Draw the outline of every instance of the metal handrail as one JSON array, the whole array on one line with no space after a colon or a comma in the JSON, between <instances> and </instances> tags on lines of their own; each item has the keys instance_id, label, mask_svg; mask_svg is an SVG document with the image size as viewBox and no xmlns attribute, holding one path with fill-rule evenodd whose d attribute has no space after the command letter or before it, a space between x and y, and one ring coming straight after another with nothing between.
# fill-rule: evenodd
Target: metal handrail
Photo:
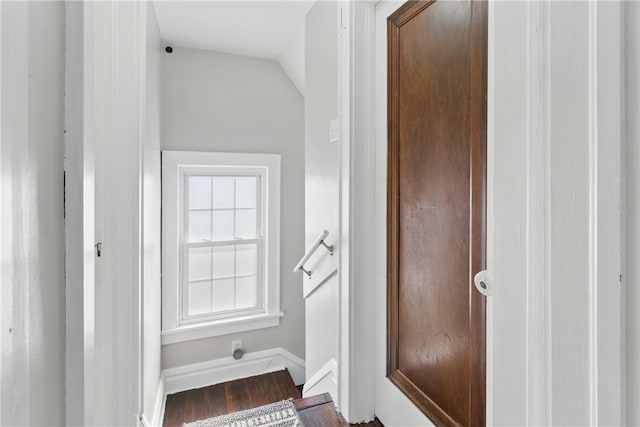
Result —
<instances>
[{"instance_id":1,"label":"metal handrail","mask_svg":"<svg viewBox=\"0 0 640 427\"><path fill-rule=\"evenodd\" d=\"M324 241L329 234L329 230L323 230L322 234L319 237L316 241L306 253L302 258L298 264L294 267L293 272L295 273L300 270L307 274L310 279L312 272L304 268L304 265L311 257L320 246L323 246L327 249L331 256L333 256L334 245L327 245Z\"/></svg>"}]
</instances>

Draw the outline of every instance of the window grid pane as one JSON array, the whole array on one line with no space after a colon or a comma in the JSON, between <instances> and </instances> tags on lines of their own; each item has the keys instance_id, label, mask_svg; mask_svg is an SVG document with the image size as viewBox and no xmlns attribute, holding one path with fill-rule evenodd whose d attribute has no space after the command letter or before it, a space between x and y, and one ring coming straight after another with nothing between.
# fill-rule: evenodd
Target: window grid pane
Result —
<instances>
[{"instance_id":1,"label":"window grid pane","mask_svg":"<svg viewBox=\"0 0 640 427\"><path fill-rule=\"evenodd\" d=\"M200 282L189 282L189 294L188 315L194 315L205 314L211 312L211 300L212 302L211 293L211 281L204 281Z\"/></svg>"},{"instance_id":2,"label":"window grid pane","mask_svg":"<svg viewBox=\"0 0 640 427\"><path fill-rule=\"evenodd\" d=\"M212 193L211 188L211 177L192 176L189 180L189 209L193 210L196 209L208 209L211 205L211 197Z\"/></svg>"},{"instance_id":3,"label":"window grid pane","mask_svg":"<svg viewBox=\"0 0 640 427\"><path fill-rule=\"evenodd\" d=\"M234 231L234 209L229 209L227 210L220 210L212 211L213 225L213 241L235 240Z\"/></svg>"},{"instance_id":4,"label":"window grid pane","mask_svg":"<svg viewBox=\"0 0 640 427\"><path fill-rule=\"evenodd\" d=\"M193 175L188 177L188 182L185 186L186 193L185 214L186 229L189 242L210 241L220 241L257 238L260 232L259 223L260 214L259 185L259 176L199 176Z\"/></svg>"},{"instance_id":5,"label":"window grid pane","mask_svg":"<svg viewBox=\"0 0 640 427\"><path fill-rule=\"evenodd\" d=\"M191 210L188 217L189 225L189 241L206 241L211 240L212 230L212 211L195 211Z\"/></svg>"},{"instance_id":6,"label":"window grid pane","mask_svg":"<svg viewBox=\"0 0 640 427\"><path fill-rule=\"evenodd\" d=\"M251 238L255 238L257 234L256 225L257 227L256 214L256 209L244 209L242 210L236 210L235 223L235 236L238 238L248 239Z\"/></svg>"},{"instance_id":7,"label":"window grid pane","mask_svg":"<svg viewBox=\"0 0 640 427\"><path fill-rule=\"evenodd\" d=\"M214 315L235 310L256 308L260 305L259 273L259 243L245 243L241 244L226 244L214 246L196 247L185 247L185 253L186 257L184 265L187 270L185 274L186 300L185 313L186 317L209 315Z\"/></svg>"},{"instance_id":8,"label":"window grid pane","mask_svg":"<svg viewBox=\"0 0 640 427\"><path fill-rule=\"evenodd\" d=\"M257 277L254 275L243 277L236 277L236 301L235 303L237 308L245 308L255 306L257 303Z\"/></svg>"},{"instance_id":9,"label":"window grid pane","mask_svg":"<svg viewBox=\"0 0 640 427\"><path fill-rule=\"evenodd\" d=\"M235 177L220 177L212 176L212 203L210 208L215 209L233 209L235 206Z\"/></svg>"},{"instance_id":10,"label":"window grid pane","mask_svg":"<svg viewBox=\"0 0 640 427\"><path fill-rule=\"evenodd\" d=\"M236 209L256 209L256 197L257 177L237 177L235 191L236 197L236 201L235 205Z\"/></svg>"}]
</instances>

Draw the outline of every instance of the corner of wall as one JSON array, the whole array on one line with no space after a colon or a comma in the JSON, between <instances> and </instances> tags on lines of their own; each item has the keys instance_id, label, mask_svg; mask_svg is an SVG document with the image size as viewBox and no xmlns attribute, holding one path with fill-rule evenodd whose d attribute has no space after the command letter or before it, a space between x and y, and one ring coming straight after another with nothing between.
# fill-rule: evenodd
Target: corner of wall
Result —
<instances>
[{"instance_id":1,"label":"corner of wall","mask_svg":"<svg viewBox=\"0 0 640 427\"><path fill-rule=\"evenodd\" d=\"M282 348L271 348L273 349L247 353L239 361L231 357L226 357L167 369L163 371L164 395L171 394L187 390L199 388L234 380L287 369L295 384L303 384L305 377L305 361Z\"/></svg>"}]
</instances>

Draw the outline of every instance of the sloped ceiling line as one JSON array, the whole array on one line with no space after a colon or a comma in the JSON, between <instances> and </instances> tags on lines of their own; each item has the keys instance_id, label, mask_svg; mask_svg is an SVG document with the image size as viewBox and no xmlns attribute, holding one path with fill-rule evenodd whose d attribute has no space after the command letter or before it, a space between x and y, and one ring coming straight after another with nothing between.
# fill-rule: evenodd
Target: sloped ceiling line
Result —
<instances>
[{"instance_id":1,"label":"sloped ceiling line","mask_svg":"<svg viewBox=\"0 0 640 427\"><path fill-rule=\"evenodd\" d=\"M165 1L155 0L154 6L163 43L181 46L270 59L278 61L300 92L304 94L304 48L305 16L315 1L292 1Z\"/></svg>"}]
</instances>

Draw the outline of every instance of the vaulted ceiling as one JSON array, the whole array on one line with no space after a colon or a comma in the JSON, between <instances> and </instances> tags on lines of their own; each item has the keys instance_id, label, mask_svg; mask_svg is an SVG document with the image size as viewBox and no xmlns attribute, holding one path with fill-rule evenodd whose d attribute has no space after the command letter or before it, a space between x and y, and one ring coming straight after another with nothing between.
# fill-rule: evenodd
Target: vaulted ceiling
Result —
<instances>
[{"instance_id":1,"label":"vaulted ceiling","mask_svg":"<svg viewBox=\"0 0 640 427\"><path fill-rule=\"evenodd\" d=\"M305 16L314 2L306 0L278 1L263 0L259 1L163 1L155 0L154 6L163 43L277 60L303 94L304 92L304 24Z\"/></svg>"}]
</instances>

